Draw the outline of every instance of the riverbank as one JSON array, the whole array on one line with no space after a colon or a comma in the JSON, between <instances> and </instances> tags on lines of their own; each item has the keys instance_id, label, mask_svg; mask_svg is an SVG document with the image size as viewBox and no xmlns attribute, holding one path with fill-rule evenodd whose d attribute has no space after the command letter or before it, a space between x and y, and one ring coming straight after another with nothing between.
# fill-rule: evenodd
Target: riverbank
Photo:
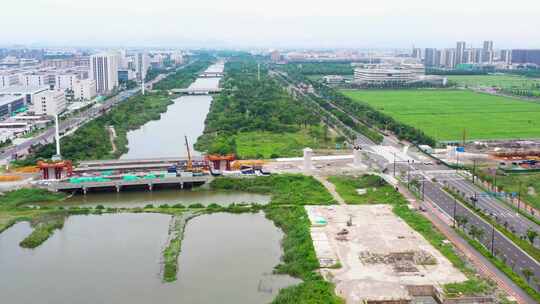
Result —
<instances>
[{"instance_id":1,"label":"riverbank","mask_svg":"<svg viewBox=\"0 0 540 304\"><path fill-rule=\"evenodd\" d=\"M104 159L115 159L128 152L128 144L127 133L138 128L151 121L160 119L162 113L166 112L169 106L174 103L167 91L158 91L142 95L137 95L118 105L105 114L93 120L76 130L73 134L61 138L62 156L73 161ZM200 72L206 69L212 63L207 60L200 60L189 65L157 83L156 86L165 88L173 84L186 86L194 80ZM55 144L51 143L40 147L24 160L17 161L17 165L34 165L38 159L50 159L55 153ZM111 125L115 129L117 135L114 144L116 149L113 153L113 146L111 142L108 129ZM163 81L168 84L160 86Z\"/></svg>"},{"instance_id":2,"label":"riverbank","mask_svg":"<svg viewBox=\"0 0 540 304\"><path fill-rule=\"evenodd\" d=\"M225 66L225 78L222 85L223 91L213 101L206 119L204 133L197 141L195 147L200 151L222 154L234 153L240 158L270 158L300 156L302 149L308 146L315 148L334 149L338 141L336 135L323 125L319 118L310 111L308 105L289 96L283 87L268 75L268 71L265 66L261 66L259 75L257 63L253 57L247 55L230 59Z\"/></svg>"},{"instance_id":3,"label":"riverbank","mask_svg":"<svg viewBox=\"0 0 540 304\"><path fill-rule=\"evenodd\" d=\"M312 178L300 175L281 175L269 177L259 177L252 179L217 179L211 186L211 190L228 190L236 188L251 192L264 193L272 195L272 199L270 203L264 206L255 204L233 204L225 207L214 204L205 207L199 204L194 204L186 206L180 204L156 206L150 205L143 208L106 208L102 206L97 206L93 208L85 207L58 207L54 208L22 207L29 202L34 202L35 195L42 195L41 190L33 190L21 198L15 192L9 196L18 200L7 200L2 203L0 213L9 216L25 213L28 217L18 217L16 221L30 221L34 218L55 212L65 212L68 216L84 214L89 215L97 215L121 213L158 213L176 216L189 214L244 213L256 213L262 210L269 219L284 232L284 237L282 241L283 251L282 263L275 268L275 274L286 274L303 280L301 284L281 289L272 303L291 303L292 299L297 302L324 303L343 303L335 294L333 285L325 281L316 271L319 267L309 233L309 225L305 211L301 205L310 204L324 205L333 203L332 197L319 182ZM164 261L168 261L163 279L167 281L174 281L174 275L178 268L178 261L174 256L180 255L179 259L182 260L180 253L182 246L182 239L179 234L175 234L171 239L176 241L170 243L163 252ZM59 197L50 199L62 199Z\"/></svg>"}]
</instances>

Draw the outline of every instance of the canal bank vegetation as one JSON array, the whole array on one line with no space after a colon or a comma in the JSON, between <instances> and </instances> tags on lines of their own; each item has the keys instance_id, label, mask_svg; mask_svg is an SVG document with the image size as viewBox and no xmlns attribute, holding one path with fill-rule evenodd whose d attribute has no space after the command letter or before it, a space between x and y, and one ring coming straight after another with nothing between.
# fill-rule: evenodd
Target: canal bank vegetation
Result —
<instances>
[{"instance_id":1,"label":"canal bank vegetation","mask_svg":"<svg viewBox=\"0 0 540 304\"><path fill-rule=\"evenodd\" d=\"M127 133L132 130L138 129L147 122L160 119L162 113L166 112L168 107L174 102L167 92L157 92L134 96L112 108L109 112L83 125L72 134L61 138L62 157L74 161L117 158L128 151ZM195 62L156 84L156 86L164 81L182 83L196 77L198 73L207 68L212 63L207 60L200 60ZM55 144L51 143L36 148L30 156L23 160L16 161L16 165L33 165L40 159L50 159L55 153ZM114 140L116 150L113 149L108 130L109 126L114 127L117 136Z\"/></svg>"},{"instance_id":2,"label":"canal bank vegetation","mask_svg":"<svg viewBox=\"0 0 540 304\"><path fill-rule=\"evenodd\" d=\"M336 176L329 178L330 182L334 183L336 190L345 200L349 204L390 204L394 213L408 224L413 229L419 233L434 247L450 261L453 265L467 276L468 280L464 282L448 284L443 287L446 295L452 297L463 295L472 296L478 296L492 293L495 287L493 282L477 277L476 272L463 256L458 253L454 246L449 243L445 242L446 239L443 234L436 229L428 219L416 211L410 208L409 204L405 198L385 181L381 177L372 175L364 175L359 177L349 176ZM372 191L365 194L366 198L357 199L365 195L353 194L356 189L370 187Z\"/></svg>"},{"instance_id":3,"label":"canal bank vegetation","mask_svg":"<svg viewBox=\"0 0 540 304\"><path fill-rule=\"evenodd\" d=\"M267 194L272 194L271 205L324 205L335 204L335 201L321 183L311 176L306 176L298 174L279 174L281 175L261 176L243 179L235 178L227 178L223 177L214 179L210 185L211 189L220 190L231 190Z\"/></svg>"},{"instance_id":4,"label":"canal bank vegetation","mask_svg":"<svg viewBox=\"0 0 540 304\"><path fill-rule=\"evenodd\" d=\"M301 149L309 145L314 148L335 146L335 142L329 132L324 132L319 118L311 112L307 104L293 100L280 84L268 75L268 71L262 64L259 75L257 63L253 57L247 56L239 56L228 61L225 66L226 76L221 84L223 92L214 98L205 122L204 134L199 138L195 146L197 150L212 153L224 154L233 153L242 158L259 158L291 156L299 156ZM285 139L276 144L275 138Z\"/></svg>"},{"instance_id":5,"label":"canal bank vegetation","mask_svg":"<svg viewBox=\"0 0 540 304\"><path fill-rule=\"evenodd\" d=\"M275 272L279 274L287 274L297 278L302 279L302 283L282 289L277 296L272 302L273 304L294 303L318 303L322 304L345 303L343 299L339 298L335 293L335 287L332 283L325 281L321 275L316 272L320 266L314 250L313 243L310 234L310 223L305 209L301 206L270 206L265 209L266 217L274 222L285 234L282 244L284 253L282 263L275 267ZM301 204L301 202L295 202L294 203Z\"/></svg>"},{"instance_id":6,"label":"canal bank vegetation","mask_svg":"<svg viewBox=\"0 0 540 304\"><path fill-rule=\"evenodd\" d=\"M184 236L184 231L188 221L196 216L196 214L190 212L186 212L181 214L175 215L172 217L171 222L169 229L169 239L165 248L163 251L163 260L162 264L163 270L163 282L171 282L176 281L177 277L178 267L178 258L181 250L181 246L182 240Z\"/></svg>"},{"instance_id":7,"label":"canal bank vegetation","mask_svg":"<svg viewBox=\"0 0 540 304\"><path fill-rule=\"evenodd\" d=\"M209 55L200 56L200 57L191 63L178 70L157 83L153 87L154 90L168 90L175 89L184 88L188 87L191 83L195 81L199 73L203 71L215 61L215 58Z\"/></svg>"},{"instance_id":8,"label":"canal bank vegetation","mask_svg":"<svg viewBox=\"0 0 540 304\"><path fill-rule=\"evenodd\" d=\"M31 225L34 231L24 239L20 243L20 247L32 249L37 247L44 243L48 239L52 236L55 231L63 228L64 223L68 213L64 211L54 211L40 214L31 220Z\"/></svg>"},{"instance_id":9,"label":"canal bank vegetation","mask_svg":"<svg viewBox=\"0 0 540 304\"><path fill-rule=\"evenodd\" d=\"M228 206L192 204L188 206L180 204L138 207L134 208L109 208L99 205L95 207L23 207L24 204L33 203L43 198L60 201L64 196L54 194L48 195L40 189L29 192L18 190L6 195L6 203L12 212L25 212L35 218L35 223L50 223L42 226L28 242L28 247L34 248L45 241L56 229L60 229L66 216L71 215L95 215L126 212L139 213L161 213L178 217L171 226L171 237L163 251L163 281L170 282L176 280L178 269L178 260L181 249L183 230L188 219L198 215L222 212L233 213L257 212L264 211L267 218L275 223L284 233L282 244L284 252L282 262L274 268L275 273L291 275L302 280L300 284L282 289L272 303L277 304L287 303L340 304L345 302L334 293L335 286L316 272L320 266L316 257L310 233L310 225L307 214L303 206L307 204L334 204L332 197L320 182L311 177L300 175L277 175L275 176L239 179L227 178L216 178L211 185L211 189L234 190L272 194L272 199L268 205L248 204L232 204ZM30 217L26 221L33 221Z\"/></svg>"}]
</instances>

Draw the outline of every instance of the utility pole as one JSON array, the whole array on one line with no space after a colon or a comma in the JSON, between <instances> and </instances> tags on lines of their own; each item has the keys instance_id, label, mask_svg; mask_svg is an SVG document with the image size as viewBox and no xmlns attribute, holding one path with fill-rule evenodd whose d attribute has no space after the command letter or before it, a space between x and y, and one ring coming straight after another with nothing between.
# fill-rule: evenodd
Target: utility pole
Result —
<instances>
[{"instance_id":1,"label":"utility pole","mask_svg":"<svg viewBox=\"0 0 540 304\"><path fill-rule=\"evenodd\" d=\"M520 210L521 194L522 183L523 182L519 181L518 196L518 213Z\"/></svg>"},{"instance_id":2,"label":"utility pole","mask_svg":"<svg viewBox=\"0 0 540 304\"><path fill-rule=\"evenodd\" d=\"M411 172L409 160L406 162L408 163L407 178L407 184L409 190L410 188L410 170Z\"/></svg>"},{"instance_id":3,"label":"utility pole","mask_svg":"<svg viewBox=\"0 0 540 304\"><path fill-rule=\"evenodd\" d=\"M491 255L494 256L494 241L495 237L494 239L495 228L493 223L492 222L492 227L491 244Z\"/></svg>"},{"instance_id":4,"label":"utility pole","mask_svg":"<svg viewBox=\"0 0 540 304\"><path fill-rule=\"evenodd\" d=\"M145 83L143 78L141 84L141 89L142 95L145 95Z\"/></svg>"},{"instance_id":5,"label":"utility pole","mask_svg":"<svg viewBox=\"0 0 540 304\"><path fill-rule=\"evenodd\" d=\"M459 171L459 153L460 153L456 147L456 173L460 172Z\"/></svg>"},{"instance_id":6,"label":"utility pole","mask_svg":"<svg viewBox=\"0 0 540 304\"><path fill-rule=\"evenodd\" d=\"M393 152L394 161L393 162L393 175L395 178L396 174L396 154L397 153Z\"/></svg>"},{"instance_id":7,"label":"utility pole","mask_svg":"<svg viewBox=\"0 0 540 304\"><path fill-rule=\"evenodd\" d=\"M260 81L260 63L258 63L257 66L258 69L257 76L258 74L257 78L258 76L258 81Z\"/></svg>"},{"instance_id":8,"label":"utility pole","mask_svg":"<svg viewBox=\"0 0 540 304\"><path fill-rule=\"evenodd\" d=\"M425 199L425 189L424 191L425 187L425 179L426 178L422 179L422 201L426 200Z\"/></svg>"},{"instance_id":9,"label":"utility pole","mask_svg":"<svg viewBox=\"0 0 540 304\"><path fill-rule=\"evenodd\" d=\"M457 227L456 226L456 214L457 204L457 200L455 197L454 201L453 216L453 228Z\"/></svg>"},{"instance_id":10,"label":"utility pole","mask_svg":"<svg viewBox=\"0 0 540 304\"><path fill-rule=\"evenodd\" d=\"M473 184L475 184L476 174L476 159L474 159L473 162Z\"/></svg>"},{"instance_id":11,"label":"utility pole","mask_svg":"<svg viewBox=\"0 0 540 304\"><path fill-rule=\"evenodd\" d=\"M55 114L55 131L56 149L56 155L55 155L51 158L56 161L60 160L62 159L61 155L60 146L59 124L58 114Z\"/></svg>"}]
</instances>

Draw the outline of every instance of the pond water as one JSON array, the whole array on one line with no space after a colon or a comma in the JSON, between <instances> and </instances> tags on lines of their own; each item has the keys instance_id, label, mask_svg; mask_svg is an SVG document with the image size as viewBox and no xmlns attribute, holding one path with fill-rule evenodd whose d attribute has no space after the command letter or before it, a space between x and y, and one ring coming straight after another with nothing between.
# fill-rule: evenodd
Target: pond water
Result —
<instances>
[{"instance_id":1,"label":"pond water","mask_svg":"<svg viewBox=\"0 0 540 304\"><path fill-rule=\"evenodd\" d=\"M179 260L178 282L162 283L160 273L161 250L166 241L170 216L158 214L120 214L95 216L72 216L68 218L63 229L55 232L53 236L38 248L31 250L20 248L17 244L32 231L27 223L18 223L0 235L0 288L1 302L13 304L24 303L128 303L132 304L143 303L267 303L276 295L280 287L298 283L296 279L271 274L273 267L278 264L282 253L279 245L283 234L262 213L237 215L221 213L197 217L188 222Z\"/></svg>"},{"instance_id":2,"label":"pond water","mask_svg":"<svg viewBox=\"0 0 540 304\"><path fill-rule=\"evenodd\" d=\"M180 203L186 206L195 203L199 203L206 206L213 203L223 206L227 206L233 203L250 203L267 204L270 200L270 196L266 195L234 191L214 191L199 188L192 190L187 189L183 190L179 189L165 189L157 191L137 191L109 192L94 192L88 195L76 195L62 202L48 203L41 203L45 205L78 206L93 207L100 205L107 207L143 207L149 204L156 206L164 204L172 205Z\"/></svg>"}]
</instances>

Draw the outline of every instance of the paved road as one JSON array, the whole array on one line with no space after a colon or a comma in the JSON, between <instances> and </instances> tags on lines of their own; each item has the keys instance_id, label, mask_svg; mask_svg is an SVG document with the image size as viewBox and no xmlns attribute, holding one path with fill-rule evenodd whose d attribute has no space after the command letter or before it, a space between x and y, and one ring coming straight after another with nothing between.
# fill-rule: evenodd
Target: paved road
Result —
<instances>
[{"instance_id":1,"label":"paved road","mask_svg":"<svg viewBox=\"0 0 540 304\"><path fill-rule=\"evenodd\" d=\"M123 91L109 98L97 106L93 106L76 115L71 116L66 119L59 122L59 130L60 134L72 132L87 122L96 118L109 110L116 105L124 101L137 94L141 91L141 87L136 87L134 89ZM46 144L53 141L55 134L55 129L53 125L35 137L24 142L16 146L9 147L0 153L0 160L13 160L18 156L26 154L31 147L38 144ZM151 89L154 84L171 74L171 73L168 74L161 74L151 81L145 84L145 89ZM177 71L193 63L193 61L176 69Z\"/></svg>"},{"instance_id":2,"label":"paved road","mask_svg":"<svg viewBox=\"0 0 540 304\"><path fill-rule=\"evenodd\" d=\"M458 174L453 170L448 170L448 173L441 173L429 174L429 171L426 171L431 177L435 177L440 184L451 188L459 189L460 192L465 194L464 196L468 198L477 196L476 206L481 209L483 213L490 216L502 225L507 227L508 230L513 231L516 235L521 236L526 235L527 229L534 229L540 232L540 228L537 224L522 216L506 205L495 198L489 196L479 195L485 191L462 176ZM538 239L536 244L538 247Z\"/></svg>"},{"instance_id":3,"label":"paved road","mask_svg":"<svg viewBox=\"0 0 540 304\"><path fill-rule=\"evenodd\" d=\"M466 217L468 221L468 226L473 225L482 230L483 234L479 241L489 249L493 248L494 253L498 256L507 260L507 264L511 266L518 274L523 269L529 269L533 271L537 277L540 277L540 264L527 254L521 250L511 241L498 231L493 229L492 225L483 220L472 211L450 196L441 189L440 185L429 181L425 181L424 186L424 195L431 201L442 211L453 218L454 215Z\"/></svg>"},{"instance_id":4,"label":"paved road","mask_svg":"<svg viewBox=\"0 0 540 304\"><path fill-rule=\"evenodd\" d=\"M443 184L435 183L426 177L426 172L438 172L444 174L455 171L442 165L431 164L422 161L426 157L419 152L408 151L408 155L417 160L415 164L401 163L396 171L412 169L412 174L426 180L424 187L425 196L441 211L450 216L459 215L467 218L469 226L473 225L483 230L483 236L479 238L480 242L490 249L508 265L513 268L515 272L521 275L523 269L530 269L538 279L540 276L540 263L530 256L479 216L457 201L442 189ZM483 198L478 204L488 214L492 214L503 223L507 222L520 235L530 227L537 229L537 225L520 215L515 213L511 208L492 198ZM369 139L360 134L355 143L361 146L370 159L370 163L385 171L390 171L393 166L380 152ZM473 193L479 189L470 182L464 179L450 178L449 182L462 192ZM399 142L386 136L383 144L399 148ZM514 293L523 295L523 291L513 284ZM353 119L357 119L341 109L345 113ZM497 272L500 277L503 273ZM333 107L338 107L332 103Z\"/></svg>"}]
</instances>

